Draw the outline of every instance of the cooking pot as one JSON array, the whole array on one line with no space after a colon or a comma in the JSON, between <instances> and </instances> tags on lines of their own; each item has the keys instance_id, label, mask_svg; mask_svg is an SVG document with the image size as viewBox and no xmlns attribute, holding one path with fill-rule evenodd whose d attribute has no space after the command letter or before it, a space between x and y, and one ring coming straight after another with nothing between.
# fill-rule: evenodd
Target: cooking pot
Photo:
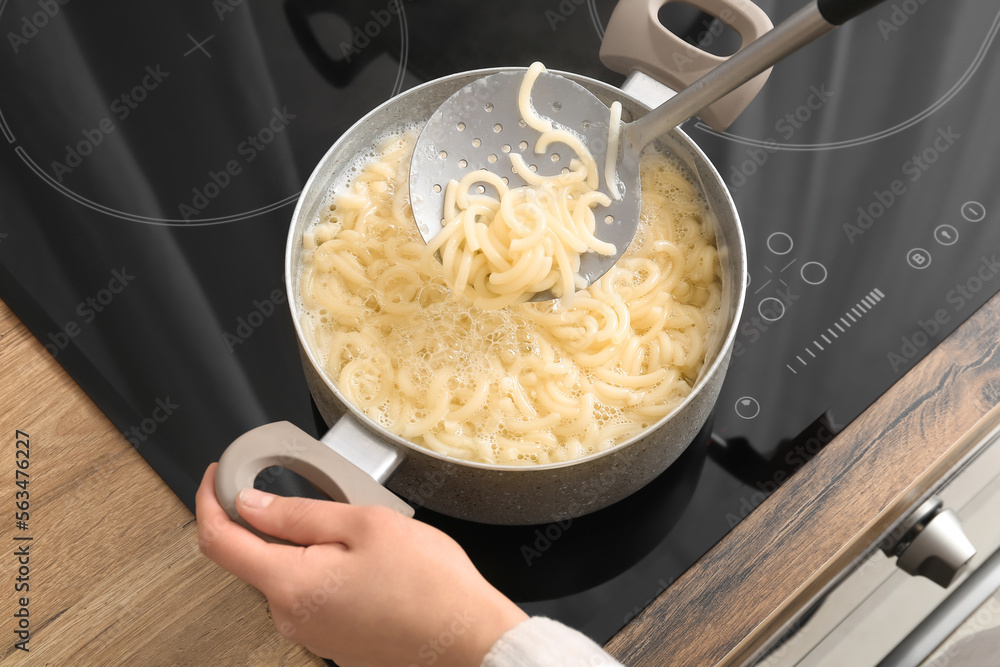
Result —
<instances>
[{"instance_id":1,"label":"cooking pot","mask_svg":"<svg viewBox=\"0 0 1000 667\"><path fill-rule=\"evenodd\" d=\"M360 504L385 504L412 516L412 508L382 486L419 505L453 517L494 524L540 524L581 516L619 501L653 480L682 454L707 419L718 396L728 366L746 289L746 259L743 235L735 206L721 176L694 142L678 128L659 140L660 147L677 157L703 192L715 218L714 232L722 270L723 291L719 319L702 369L689 395L667 417L615 447L574 460L530 466L498 465L452 458L414 444L382 428L347 400L326 371L316 351L308 347L299 292L303 232L313 223L332 183L346 183L346 170L383 138L425 121L451 94L477 79L508 67L459 73L423 84L390 99L361 119L330 148L308 180L293 215L286 248L285 282L306 376L313 398L330 429L320 442L287 422L268 424L239 437L224 453L217 473L216 488L220 502L234 520L239 521L234 498L266 468L279 465L302 475L335 500ZM609 24L600 55L608 66L633 73L622 89L568 72L557 72L581 84L607 104L617 99L623 104L623 120L639 117L672 93L652 76L678 88L687 85L723 60L682 41L662 26L656 15L667 0L621 0ZM746 45L772 27L765 14L747 0L696 0L690 2L736 29ZM766 72L728 95L700 115L716 127L727 127L763 84Z\"/></svg>"}]
</instances>

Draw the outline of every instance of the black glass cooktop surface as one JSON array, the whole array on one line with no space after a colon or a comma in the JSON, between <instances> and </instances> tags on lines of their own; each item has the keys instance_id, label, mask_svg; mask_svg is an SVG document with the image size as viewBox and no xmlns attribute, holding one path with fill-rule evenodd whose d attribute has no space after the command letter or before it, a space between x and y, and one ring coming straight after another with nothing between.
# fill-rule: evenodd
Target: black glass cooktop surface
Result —
<instances>
[{"instance_id":1,"label":"black glass cooktop surface","mask_svg":"<svg viewBox=\"0 0 1000 667\"><path fill-rule=\"evenodd\" d=\"M0 130L0 295L189 507L204 469L239 434L269 421L289 420L317 435L319 427L301 368L283 286L283 250L292 207L313 166L339 135L375 105L421 82L462 70L534 62L620 84L625 78L602 67L596 53L614 3L601 0L470 3L405 0L341 3L318 0L129 3L110 0L85 3L0 1ZM998 9L994 3L959 0L948 3L888 3L778 64L761 93L728 132L714 132L696 120L684 124L730 185L747 235L750 284L730 372L712 419L681 460L637 495L594 515L559 524L514 528L474 525L421 511L417 515L458 537L487 576L531 613L551 615L605 642L942 339L1000 289L1000 188ZM799 2L759 1L775 23L793 13ZM713 33L698 17L685 34Z\"/></svg>"}]
</instances>

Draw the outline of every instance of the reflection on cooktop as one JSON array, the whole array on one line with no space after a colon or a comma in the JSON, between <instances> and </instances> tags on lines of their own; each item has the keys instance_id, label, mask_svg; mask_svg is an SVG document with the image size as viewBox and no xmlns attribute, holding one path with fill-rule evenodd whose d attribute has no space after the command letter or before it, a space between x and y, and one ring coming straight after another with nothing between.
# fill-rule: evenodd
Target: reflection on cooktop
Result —
<instances>
[{"instance_id":1,"label":"reflection on cooktop","mask_svg":"<svg viewBox=\"0 0 1000 667\"><path fill-rule=\"evenodd\" d=\"M418 510L417 518L444 530L460 543L486 578L500 590L517 602L536 602L576 594L604 583L628 570L668 536L690 501L704 462L711 431L711 419L680 458L655 480L629 497L609 507L585 516L542 525L518 526L494 526L455 519L426 510Z\"/></svg>"}]
</instances>

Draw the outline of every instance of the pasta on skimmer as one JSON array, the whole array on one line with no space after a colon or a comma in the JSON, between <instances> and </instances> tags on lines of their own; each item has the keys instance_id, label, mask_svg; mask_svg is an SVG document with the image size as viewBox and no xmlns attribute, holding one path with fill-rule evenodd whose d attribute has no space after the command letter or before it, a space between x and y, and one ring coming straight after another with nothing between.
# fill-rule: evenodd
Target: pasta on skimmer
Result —
<instances>
[{"instance_id":1,"label":"pasta on skimmer","mask_svg":"<svg viewBox=\"0 0 1000 667\"><path fill-rule=\"evenodd\" d=\"M579 274L581 253L590 252L614 256L616 247L595 237L596 219L594 207L610 204L609 196L598 189L600 174L595 159L579 137L539 116L531 105L531 91L538 75L546 70L541 63L534 63L527 71L519 88L518 107L524 124L539 133L533 152L542 154L555 144L562 144L577 156L561 174L543 175L533 170L518 152L507 153L513 169L528 185L510 189L505 178L484 169L471 172L458 181L451 180L446 187L442 230L428 243L427 254L439 253L447 283L453 291L464 293L478 308L497 308L526 301L536 293L548 290L568 304L577 289L587 285ZM604 172L609 192L616 199L620 198L615 170L620 125L620 102L612 103L608 157ZM487 185L498 195L485 194Z\"/></svg>"}]
</instances>

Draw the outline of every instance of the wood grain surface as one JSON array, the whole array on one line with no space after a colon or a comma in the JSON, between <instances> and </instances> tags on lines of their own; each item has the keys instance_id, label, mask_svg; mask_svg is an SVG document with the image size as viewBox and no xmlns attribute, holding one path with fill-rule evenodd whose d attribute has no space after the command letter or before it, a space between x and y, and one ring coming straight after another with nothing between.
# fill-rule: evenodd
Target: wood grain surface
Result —
<instances>
[{"instance_id":1,"label":"wood grain surface","mask_svg":"<svg viewBox=\"0 0 1000 667\"><path fill-rule=\"evenodd\" d=\"M0 301L0 371L2 406L0 414L0 641L0 664L18 665L323 665L321 660L281 638L272 625L262 596L203 557L198 550L194 517L4 304ZM15 454L16 430L30 434L29 485L30 518L27 532L15 527ZM27 596L31 635L28 653L15 648L18 599ZM18 565L12 553L22 544L30 544L28 592L14 592ZM34 539L15 542L15 535Z\"/></svg>"},{"instance_id":2,"label":"wood grain surface","mask_svg":"<svg viewBox=\"0 0 1000 667\"><path fill-rule=\"evenodd\" d=\"M753 657L861 556L943 476L955 467L1000 418L1000 345L997 334L1000 321L1000 298L996 296L912 370L743 521L609 643L608 650L630 666L741 665Z\"/></svg>"}]
</instances>

